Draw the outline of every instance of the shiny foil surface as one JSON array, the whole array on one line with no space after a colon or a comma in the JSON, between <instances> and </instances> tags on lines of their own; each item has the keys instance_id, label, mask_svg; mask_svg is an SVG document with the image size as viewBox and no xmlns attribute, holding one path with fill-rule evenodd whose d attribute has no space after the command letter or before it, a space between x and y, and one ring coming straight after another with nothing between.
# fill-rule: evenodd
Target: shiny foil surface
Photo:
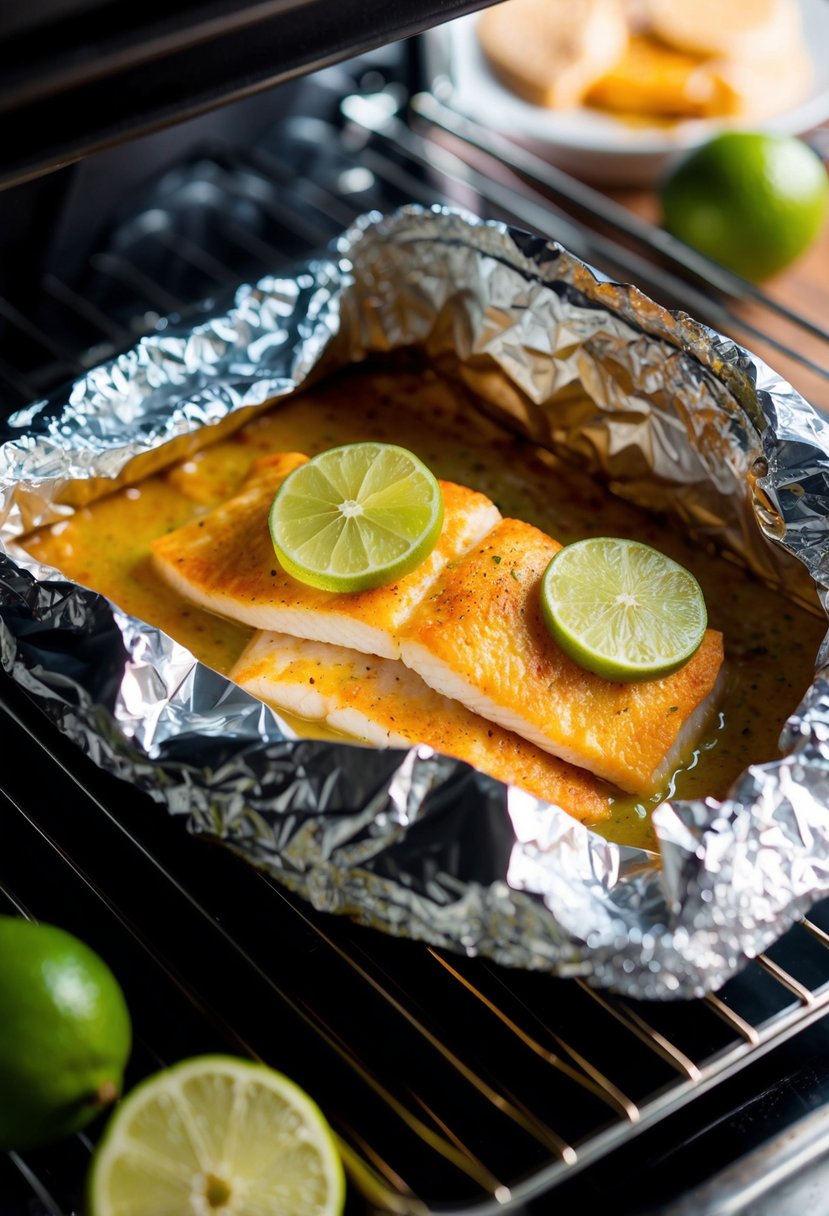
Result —
<instances>
[{"instance_id":1,"label":"shiny foil surface","mask_svg":"<svg viewBox=\"0 0 829 1216\"><path fill-rule=\"evenodd\" d=\"M829 429L823 418L760 360L684 315L667 313L634 288L606 281L554 243L449 209L407 207L389 216L369 215L294 274L240 287L232 304L180 329L167 324L109 364L93 369L63 392L21 411L0 429L0 658L6 671L98 765L143 789L195 832L218 838L325 912L345 914L373 927L517 967L573 976L636 998L692 997L715 990L829 890L829 683L823 668L784 730L784 758L745 771L724 801L666 802L654 812L660 854L617 847L554 808L423 746L385 751L297 738L272 710L199 663L182 647L90 591L33 562L16 543L22 534L187 455L248 418L252 410L370 354L414 345L464 381L498 414L535 441L578 461L625 499L675 516L696 538L716 540L756 573L806 603L825 605L829 570Z\"/></svg>"}]
</instances>

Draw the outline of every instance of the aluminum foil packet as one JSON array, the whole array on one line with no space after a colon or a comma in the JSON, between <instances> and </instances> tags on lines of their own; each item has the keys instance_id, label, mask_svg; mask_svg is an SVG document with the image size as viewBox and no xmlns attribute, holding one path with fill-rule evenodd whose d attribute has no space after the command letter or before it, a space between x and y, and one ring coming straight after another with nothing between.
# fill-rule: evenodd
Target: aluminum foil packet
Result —
<instances>
[{"instance_id":1,"label":"aluminum foil packet","mask_svg":"<svg viewBox=\"0 0 829 1216\"><path fill-rule=\"evenodd\" d=\"M22 534L190 453L273 400L373 353L415 346L462 378L497 412L535 441L581 462L619 494L650 509L672 512L697 538L713 538L759 575L825 611L829 561L829 429L824 419L758 358L683 314L666 312L632 287L609 282L554 243L449 208L406 207L389 216L368 215L295 273L240 287L230 307L177 328L166 324L116 359L12 417L0 433L0 657L7 673L98 765L143 789L194 832L218 838L325 912L346 914L371 927L512 966L571 976L637 998L692 997L716 989L829 891L829 685L821 654L814 683L785 728L783 758L746 770L724 801L666 802L653 813L659 853L617 847L551 806L422 746L382 751L296 737L273 711L195 660L183 647L92 592L33 562L16 542Z\"/></svg>"}]
</instances>

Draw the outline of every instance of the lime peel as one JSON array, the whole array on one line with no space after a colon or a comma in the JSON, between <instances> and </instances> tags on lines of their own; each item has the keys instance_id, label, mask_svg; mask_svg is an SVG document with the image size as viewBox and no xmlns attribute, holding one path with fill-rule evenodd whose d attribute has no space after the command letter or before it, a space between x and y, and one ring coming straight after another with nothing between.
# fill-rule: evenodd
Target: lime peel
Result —
<instances>
[{"instance_id":1,"label":"lime peel","mask_svg":"<svg viewBox=\"0 0 829 1216\"><path fill-rule=\"evenodd\" d=\"M540 593L541 614L548 630L557 643L578 665L607 679L619 682L663 678L686 663L701 645L707 626L707 613L703 594L693 574L664 554L643 543L621 538L593 537L564 546L550 561L542 578Z\"/></svg>"},{"instance_id":2,"label":"lime peel","mask_svg":"<svg viewBox=\"0 0 829 1216\"><path fill-rule=\"evenodd\" d=\"M131 1020L124 993L110 968L90 946L65 930L52 924L32 922L18 916L0 915L0 1100L0 1150L19 1150L60 1140L85 1126L118 1096L132 1043Z\"/></svg>"},{"instance_id":3,"label":"lime peel","mask_svg":"<svg viewBox=\"0 0 829 1216\"><path fill-rule=\"evenodd\" d=\"M822 160L805 141L794 136L769 132L727 130L680 155L667 171L658 188L664 225L674 236L747 280L761 282L783 270L808 250L819 237L829 214L829 180Z\"/></svg>"},{"instance_id":4,"label":"lime peel","mask_svg":"<svg viewBox=\"0 0 829 1216\"><path fill-rule=\"evenodd\" d=\"M439 483L429 469L413 453L397 445L366 441L328 449L295 468L280 486L269 513L269 527L276 557L286 573L304 583L330 592L355 593L390 583L406 575L427 559L438 540L443 523L443 498Z\"/></svg>"}]
</instances>

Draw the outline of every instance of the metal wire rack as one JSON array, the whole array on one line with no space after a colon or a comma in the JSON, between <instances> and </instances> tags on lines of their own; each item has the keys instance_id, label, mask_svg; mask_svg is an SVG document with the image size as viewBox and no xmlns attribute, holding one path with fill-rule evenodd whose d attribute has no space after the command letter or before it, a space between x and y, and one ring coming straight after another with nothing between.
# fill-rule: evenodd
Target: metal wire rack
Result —
<instances>
[{"instance_id":1,"label":"metal wire rack","mask_svg":"<svg viewBox=\"0 0 829 1216\"><path fill-rule=\"evenodd\" d=\"M0 778L0 908L59 922L85 938L116 965L135 1018L137 1036L128 1081L198 1050L227 1050L262 1058L291 1073L317 1099L338 1133L352 1182L349 1210L424 1214L543 1210L553 1193L600 1196L622 1153L657 1132L666 1140L688 1133L690 1114L712 1096L720 1114L699 1118L706 1127L788 1070L761 1066L819 1024L829 1006L829 905L822 905L718 993L696 1003L635 1004L592 990L586 983L504 970L322 917L225 849L190 838L139 794L101 772L54 731L7 680L1 685L3 776ZM777 324L829 343L829 334L756 290L721 274L717 280L657 230L620 214L613 203L470 125L429 94L414 98L410 120L400 111L398 93L376 88L342 97L342 72L320 85L338 95L336 118L289 117L252 148L212 151L170 170L70 281L57 268L47 270L33 310L1 298L0 391L7 409L23 406L152 329L162 315L186 315L197 302L227 292L240 281L292 264L369 208L449 200L560 239L570 249L607 273L634 279L663 302L676 303L755 349L763 343L791 364L804 385L815 383L827 403L827 367L801 355L797 339L778 337ZM66 1216L81 1209L83 1177L100 1127L59 1146L0 1159L0 1210ZM658 1136L638 1170L665 1152ZM615 1194L617 1212L625 1208L621 1186ZM751 303L750 321L734 301Z\"/></svg>"}]
</instances>

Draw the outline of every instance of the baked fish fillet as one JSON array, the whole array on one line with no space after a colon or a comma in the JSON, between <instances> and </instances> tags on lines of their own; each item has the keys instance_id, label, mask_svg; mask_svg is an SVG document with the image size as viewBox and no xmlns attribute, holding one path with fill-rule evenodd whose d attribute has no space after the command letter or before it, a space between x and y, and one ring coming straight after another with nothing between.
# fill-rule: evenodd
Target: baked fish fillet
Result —
<instances>
[{"instance_id":1,"label":"baked fish fillet","mask_svg":"<svg viewBox=\"0 0 829 1216\"><path fill-rule=\"evenodd\" d=\"M406 747L422 742L442 753L464 761L495 778L520 787L587 823L596 823L610 816L612 789L589 772L567 764L511 732L482 719L458 703L434 691L399 661L367 656L341 646L295 638L279 633L257 631L231 672L229 677L261 700L311 721L318 721L357 740L379 747Z\"/></svg>"},{"instance_id":2,"label":"baked fish fillet","mask_svg":"<svg viewBox=\"0 0 829 1216\"><path fill-rule=\"evenodd\" d=\"M495 505L481 493L449 482L440 482L444 499L444 525L438 541L430 556L414 571L389 585L354 594L332 593L312 588L293 579L281 569L275 556L268 527L269 507L282 480L306 458L298 453L280 453L258 461L248 482L240 493L205 516L161 537L153 545L153 564L163 579L184 597L203 608L251 626L346 646L361 652L392 658L399 657L399 633L403 622L425 596L445 566L463 555L495 526L502 516Z\"/></svg>"},{"instance_id":3,"label":"baked fish fillet","mask_svg":"<svg viewBox=\"0 0 829 1216\"><path fill-rule=\"evenodd\" d=\"M615 683L586 671L569 658L551 638L540 615L539 585L549 560L562 546L531 525L506 518L466 557L448 570L406 623L401 640L401 658L435 690L566 761L582 767L632 793L646 794L660 789L700 735L716 705L723 654L722 634L708 629L699 650L681 669L662 679L633 683Z\"/></svg>"},{"instance_id":4,"label":"baked fish fillet","mask_svg":"<svg viewBox=\"0 0 829 1216\"><path fill-rule=\"evenodd\" d=\"M436 548L418 569L391 585L352 595L320 591L294 580L280 568L271 544L267 520L271 499L287 473L306 458L296 453L282 453L261 460L243 491L212 512L157 540L153 546L154 564L164 579L183 596L208 610L258 628L403 661L436 691L565 761L633 793L645 794L659 790L698 738L714 708L723 655L721 635L709 630L697 654L673 676L637 684L617 684L593 675L570 660L552 640L541 619L537 594L543 570L560 545L536 528L516 520L503 520L494 504L481 493L444 481L445 524Z\"/></svg>"}]
</instances>

